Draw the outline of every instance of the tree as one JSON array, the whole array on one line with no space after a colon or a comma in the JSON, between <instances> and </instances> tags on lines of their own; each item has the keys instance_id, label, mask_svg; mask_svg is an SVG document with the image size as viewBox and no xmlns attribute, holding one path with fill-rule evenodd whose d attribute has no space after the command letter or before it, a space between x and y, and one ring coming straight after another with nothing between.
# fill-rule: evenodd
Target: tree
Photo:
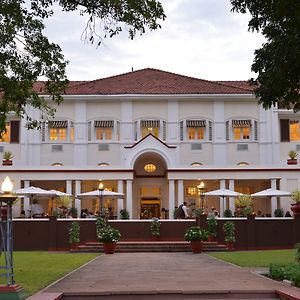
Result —
<instances>
[{"instance_id":1,"label":"tree","mask_svg":"<svg viewBox=\"0 0 300 300\"><path fill-rule=\"evenodd\" d=\"M103 0L99 1L91 0L0 0L0 7L0 117L0 137L4 133L8 113L12 111L19 116L27 119L27 129L40 128L41 121L28 115L26 109L28 105L41 111L42 116L45 120L54 115L54 110L41 95L34 84L41 76L46 82L38 88L51 97L54 102L59 104L62 100L62 94L67 85L66 68L67 62L63 56L61 48L57 44L50 42L43 33L45 19L54 16L53 7L56 3L66 12L80 10L80 15L87 18L87 23L84 33L87 40L91 43L97 42L97 46L101 44L102 39L112 37L121 32L123 28L127 28L131 40L137 33L144 34L147 28L154 30L161 27L158 21L166 19L161 3L156 0Z\"/></svg>"},{"instance_id":2,"label":"tree","mask_svg":"<svg viewBox=\"0 0 300 300\"><path fill-rule=\"evenodd\" d=\"M289 107L291 103L295 111L300 111L300 96L299 92L300 88L300 1L290 0L230 0L233 7L232 10L237 12L244 13L249 11L252 17L248 24L249 30L256 31L261 31L265 37L266 41L261 48L255 51L255 57L251 69L257 74L257 78L253 78L249 81L255 85L255 94L264 108L271 108L275 103L280 103L281 107Z\"/></svg>"}]
</instances>

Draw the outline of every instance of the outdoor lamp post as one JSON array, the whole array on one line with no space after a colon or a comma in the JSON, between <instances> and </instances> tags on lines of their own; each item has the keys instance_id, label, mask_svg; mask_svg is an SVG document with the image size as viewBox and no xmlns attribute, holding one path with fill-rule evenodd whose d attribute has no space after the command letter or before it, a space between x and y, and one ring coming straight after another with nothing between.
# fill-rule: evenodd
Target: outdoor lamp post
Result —
<instances>
[{"instance_id":1,"label":"outdoor lamp post","mask_svg":"<svg viewBox=\"0 0 300 300\"><path fill-rule=\"evenodd\" d=\"M200 202L200 207L202 210L203 213L204 207L204 199L205 185L203 181L201 181L199 185L197 187L199 192Z\"/></svg>"},{"instance_id":2,"label":"outdoor lamp post","mask_svg":"<svg viewBox=\"0 0 300 300\"><path fill-rule=\"evenodd\" d=\"M6 285L0 285L0 299L3 295L3 299L25 299L25 294L23 289L19 285L15 285L13 267L13 233L12 210L12 204L18 197L12 194L13 185L8 175L3 182L1 187L3 193L0 197L0 231L1 235L0 256L4 255L5 266L0 261L0 277L4 277L6 281Z\"/></svg>"},{"instance_id":3,"label":"outdoor lamp post","mask_svg":"<svg viewBox=\"0 0 300 300\"><path fill-rule=\"evenodd\" d=\"M104 186L102 181L101 179L98 187L99 195L99 209L101 213L102 211L103 195L104 190Z\"/></svg>"}]
</instances>

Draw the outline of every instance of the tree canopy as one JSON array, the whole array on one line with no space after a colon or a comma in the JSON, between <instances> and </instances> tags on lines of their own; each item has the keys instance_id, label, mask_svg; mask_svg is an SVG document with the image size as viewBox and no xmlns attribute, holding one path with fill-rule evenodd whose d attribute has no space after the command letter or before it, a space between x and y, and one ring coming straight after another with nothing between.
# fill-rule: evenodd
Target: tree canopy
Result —
<instances>
[{"instance_id":1,"label":"tree canopy","mask_svg":"<svg viewBox=\"0 0 300 300\"><path fill-rule=\"evenodd\" d=\"M67 84L66 67L67 63L61 50L60 46L48 40L43 31L45 27L44 21L54 15L53 6L58 5L66 12L79 10L81 16L86 18L87 24L84 31L85 37L90 43L96 43L100 45L103 39L111 37L121 32L124 27L132 40L136 34L143 34L147 29L154 30L160 27L159 21L165 19L164 9L158 0L103 0L99 1L91 0L0 0L0 136L4 133L8 113L13 112L27 119L27 128L39 128L40 121L28 115L25 107L29 105L40 110L45 119L54 114L54 110L37 91L33 88L34 84L40 77L45 78L44 93L50 96L55 103L60 103L62 99L62 94Z\"/></svg>"},{"instance_id":2,"label":"tree canopy","mask_svg":"<svg viewBox=\"0 0 300 300\"><path fill-rule=\"evenodd\" d=\"M251 18L248 25L250 30L255 31L260 31L266 39L266 41L261 48L256 50L252 70L257 74L257 78L252 78L251 82L256 85L255 90L255 94L264 108L270 108L276 103L280 103L281 107L290 107L291 103L295 111L300 111L300 96L299 92L300 88L300 0L230 0L233 7L231 10L242 13L250 12Z\"/></svg>"}]
</instances>

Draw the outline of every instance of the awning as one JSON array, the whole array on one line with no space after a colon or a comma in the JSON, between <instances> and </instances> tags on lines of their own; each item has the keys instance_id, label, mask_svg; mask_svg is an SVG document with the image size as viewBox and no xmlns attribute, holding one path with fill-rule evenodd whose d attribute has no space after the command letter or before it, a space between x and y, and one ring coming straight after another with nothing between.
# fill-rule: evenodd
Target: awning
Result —
<instances>
[{"instance_id":1,"label":"awning","mask_svg":"<svg viewBox=\"0 0 300 300\"><path fill-rule=\"evenodd\" d=\"M141 127L159 127L160 125L160 121L158 120L141 120L140 123Z\"/></svg>"},{"instance_id":2,"label":"awning","mask_svg":"<svg viewBox=\"0 0 300 300\"><path fill-rule=\"evenodd\" d=\"M114 121L112 120L98 120L100 121L95 121L94 124L96 128L110 128L114 127Z\"/></svg>"},{"instance_id":3,"label":"awning","mask_svg":"<svg viewBox=\"0 0 300 300\"><path fill-rule=\"evenodd\" d=\"M187 120L186 123L186 127L206 127L206 120Z\"/></svg>"},{"instance_id":4,"label":"awning","mask_svg":"<svg viewBox=\"0 0 300 300\"><path fill-rule=\"evenodd\" d=\"M51 128L65 128L69 127L66 125L68 125L68 121L49 121L48 123L48 127Z\"/></svg>"},{"instance_id":5,"label":"awning","mask_svg":"<svg viewBox=\"0 0 300 300\"><path fill-rule=\"evenodd\" d=\"M239 120L236 119L232 120L232 127L248 127L252 126L252 124L251 120Z\"/></svg>"}]
</instances>

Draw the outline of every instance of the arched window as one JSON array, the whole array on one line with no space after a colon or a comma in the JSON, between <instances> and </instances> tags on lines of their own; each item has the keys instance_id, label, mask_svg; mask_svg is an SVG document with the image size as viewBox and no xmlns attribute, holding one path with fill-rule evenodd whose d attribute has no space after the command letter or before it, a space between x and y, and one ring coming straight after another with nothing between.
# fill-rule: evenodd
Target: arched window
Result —
<instances>
[{"instance_id":1,"label":"arched window","mask_svg":"<svg viewBox=\"0 0 300 300\"><path fill-rule=\"evenodd\" d=\"M190 164L192 165L190 166L196 167L204 165L200 162L194 162Z\"/></svg>"},{"instance_id":2,"label":"arched window","mask_svg":"<svg viewBox=\"0 0 300 300\"><path fill-rule=\"evenodd\" d=\"M51 164L51 166L63 166L63 164L58 162L54 162L56 163Z\"/></svg>"},{"instance_id":3,"label":"arched window","mask_svg":"<svg viewBox=\"0 0 300 300\"><path fill-rule=\"evenodd\" d=\"M97 165L99 166L109 166L109 164L105 162L102 162Z\"/></svg>"},{"instance_id":4,"label":"arched window","mask_svg":"<svg viewBox=\"0 0 300 300\"><path fill-rule=\"evenodd\" d=\"M240 162L236 165L241 166L247 166L250 164L246 162Z\"/></svg>"}]
</instances>

